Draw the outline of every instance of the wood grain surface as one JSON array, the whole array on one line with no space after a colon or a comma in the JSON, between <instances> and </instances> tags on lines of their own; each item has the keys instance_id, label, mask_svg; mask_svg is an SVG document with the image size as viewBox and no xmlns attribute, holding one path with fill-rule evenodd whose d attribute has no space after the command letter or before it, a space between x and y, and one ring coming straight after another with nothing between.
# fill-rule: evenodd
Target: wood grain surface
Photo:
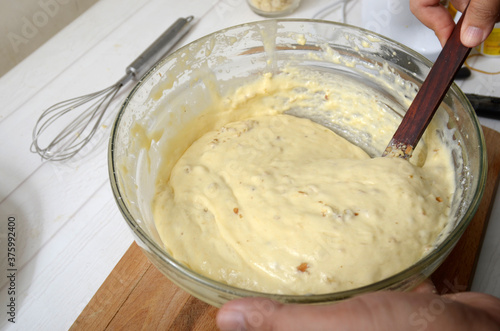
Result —
<instances>
[{"instance_id":1,"label":"wood grain surface","mask_svg":"<svg viewBox=\"0 0 500 331\"><path fill-rule=\"evenodd\" d=\"M488 166L487 181L484 194L479 207L474 218L462 237L448 257L444 262L434 273L431 277L436 286L438 292L442 294L459 291L470 290L485 232L489 221L491 210L498 186L500 167L500 132L484 127L483 128L488 156ZM491 221L500 221L499 219Z\"/></svg>"},{"instance_id":2,"label":"wood grain surface","mask_svg":"<svg viewBox=\"0 0 500 331\"><path fill-rule=\"evenodd\" d=\"M217 330L215 323L216 308L202 302L186 293L171 282L152 265L143 254L138 246L133 243L72 326L70 330L213 330ZM498 185L498 176L500 169L500 133L487 128L483 128L486 140L488 155L488 178L483 199L475 216L470 225L448 258L431 277L440 293L446 293L469 290L472 281L485 230L487 226L492 204Z\"/></svg>"}]
</instances>

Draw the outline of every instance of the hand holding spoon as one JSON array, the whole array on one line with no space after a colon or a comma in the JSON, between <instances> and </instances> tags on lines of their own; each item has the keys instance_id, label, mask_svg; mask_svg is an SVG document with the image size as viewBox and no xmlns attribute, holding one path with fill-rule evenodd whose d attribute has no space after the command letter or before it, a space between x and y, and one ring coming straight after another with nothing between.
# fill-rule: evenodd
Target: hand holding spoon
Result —
<instances>
[{"instance_id":1,"label":"hand holding spoon","mask_svg":"<svg viewBox=\"0 0 500 331\"><path fill-rule=\"evenodd\" d=\"M464 10L450 37L443 48L416 96L405 115L402 121L385 150L382 156L399 157L408 160L411 156L413 151L432 118L442 101L453 81L454 77L465 61L471 49L463 45L460 40L460 32L464 16L466 11Z\"/></svg>"}]
</instances>

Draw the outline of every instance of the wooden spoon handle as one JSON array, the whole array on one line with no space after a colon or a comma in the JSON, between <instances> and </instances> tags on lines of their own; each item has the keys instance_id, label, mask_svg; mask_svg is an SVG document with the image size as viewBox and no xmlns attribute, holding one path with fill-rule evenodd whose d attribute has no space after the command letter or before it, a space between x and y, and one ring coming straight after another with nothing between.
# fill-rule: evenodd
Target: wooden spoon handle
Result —
<instances>
[{"instance_id":1,"label":"wooden spoon handle","mask_svg":"<svg viewBox=\"0 0 500 331\"><path fill-rule=\"evenodd\" d=\"M390 142L383 154L385 156L399 157L408 160L426 128L437 110L453 81L454 77L465 61L471 49L463 45L460 40L460 33L465 11L456 25L451 35L430 71Z\"/></svg>"}]
</instances>

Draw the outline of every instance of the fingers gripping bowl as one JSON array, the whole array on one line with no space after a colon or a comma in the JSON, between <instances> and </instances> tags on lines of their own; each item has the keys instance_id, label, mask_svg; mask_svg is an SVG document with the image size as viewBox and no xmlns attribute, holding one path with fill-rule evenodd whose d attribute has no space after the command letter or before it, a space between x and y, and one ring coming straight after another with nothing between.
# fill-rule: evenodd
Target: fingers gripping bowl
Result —
<instances>
[{"instance_id":1,"label":"fingers gripping bowl","mask_svg":"<svg viewBox=\"0 0 500 331\"><path fill-rule=\"evenodd\" d=\"M430 129L449 153L454 194L450 197L448 223L440 232L426 254L400 270L387 272L389 265L379 266L382 276L375 280L334 291L287 294L283 291L264 291L244 289L203 275L197 267L174 258L171 249L165 245L165 232L178 240L183 233L175 233L174 229L158 229L154 216L159 178L168 178L178 160L192 144L204 134L248 115L248 107L233 107L237 105L256 103L271 111L308 119L329 129L373 157L381 155L397 125L429 70L430 62L407 48L383 37L355 27L329 22L306 20L271 20L241 25L211 34L188 45L166 58L148 73L135 87L121 109L113 128L109 151L109 167L111 184L117 203L137 242L156 267L177 285L207 303L218 306L231 299L247 296L263 296L290 303L329 303L366 292L388 289L395 290L409 290L430 275L449 253L473 217L483 192L486 176L486 159L483 136L479 123L465 96L456 86L452 86L437 114ZM419 152L411 159L418 166L431 158L433 142L429 136L424 136ZM320 263L331 264L333 259L330 252L313 253ZM208 255L196 245L183 243L197 255ZM364 274L363 266L354 264L351 273ZM306 273L308 264L299 264L296 272ZM230 210L243 219L243 212L236 207ZM356 106L366 110L348 113ZM171 218L168 225L184 221ZM359 213L351 211L342 221ZM300 237L285 238L290 241L300 241ZM306 225L302 232L312 231ZM309 192L298 191L304 196Z\"/></svg>"}]
</instances>

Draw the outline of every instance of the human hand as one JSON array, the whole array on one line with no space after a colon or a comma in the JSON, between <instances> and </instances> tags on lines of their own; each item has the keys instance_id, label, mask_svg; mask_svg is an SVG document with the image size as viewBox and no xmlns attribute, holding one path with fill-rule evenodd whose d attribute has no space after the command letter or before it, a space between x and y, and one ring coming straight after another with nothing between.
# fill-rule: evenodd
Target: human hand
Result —
<instances>
[{"instance_id":1,"label":"human hand","mask_svg":"<svg viewBox=\"0 0 500 331\"><path fill-rule=\"evenodd\" d=\"M429 331L436 330L440 331L445 330L500 330L500 299L484 294L468 292L439 296L431 291L429 286L424 286L419 289L410 293L394 292L379 292L363 295L335 304L320 306L294 305L284 305L268 299L256 298L247 298L235 300L227 303L221 308L217 316L217 325L223 331L236 330L243 331L284 330L288 331L301 330L363 330L367 331L384 330L424 330Z\"/></svg>"},{"instance_id":2,"label":"human hand","mask_svg":"<svg viewBox=\"0 0 500 331\"><path fill-rule=\"evenodd\" d=\"M468 47L473 47L477 46L483 42L491 32L495 23L500 20L500 0L451 0L451 2L456 9L463 12L469 3L461 30L461 40L464 45ZM455 24L450 14L446 8L440 4L440 0L410 0L410 8L413 14L424 24L435 32L442 46L446 42L451 34Z\"/></svg>"}]
</instances>

